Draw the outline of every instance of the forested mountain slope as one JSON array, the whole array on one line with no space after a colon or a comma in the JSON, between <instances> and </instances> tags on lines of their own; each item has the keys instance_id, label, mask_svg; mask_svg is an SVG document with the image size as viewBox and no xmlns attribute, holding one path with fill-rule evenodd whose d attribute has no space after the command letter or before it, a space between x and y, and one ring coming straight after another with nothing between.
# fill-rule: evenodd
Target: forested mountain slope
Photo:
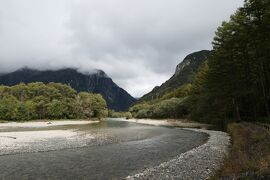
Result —
<instances>
[{"instance_id":1,"label":"forested mountain slope","mask_svg":"<svg viewBox=\"0 0 270 180\"><path fill-rule=\"evenodd\" d=\"M210 55L211 51L207 50L203 50L201 51L195 52L185 57L183 61L179 64L177 65L175 73L171 78L160 86L155 87L151 92L143 96L140 100L140 101L151 100L159 98L170 91L174 90L182 85L193 82L192 81L192 79L194 75L198 70L198 69L201 65L207 58Z\"/></svg>"},{"instance_id":2,"label":"forested mountain slope","mask_svg":"<svg viewBox=\"0 0 270 180\"><path fill-rule=\"evenodd\" d=\"M75 69L67 69L42 71L25 68L14 72L6 74L2 74L0 77L0 84L10 86L18 84L22 82L26 83L37 82L49 83L52 82L61 83L69 85L77 91L80 92L84 91L86 92L97 93L101 94L106 101L109 108L118 111L123 111L128 109L130 105L137 101L133 97L124 90L114 83L112 79L105 74L105 72L98 70L94 73L84 74L79 72Z\"/></svg>"}]
</instances>

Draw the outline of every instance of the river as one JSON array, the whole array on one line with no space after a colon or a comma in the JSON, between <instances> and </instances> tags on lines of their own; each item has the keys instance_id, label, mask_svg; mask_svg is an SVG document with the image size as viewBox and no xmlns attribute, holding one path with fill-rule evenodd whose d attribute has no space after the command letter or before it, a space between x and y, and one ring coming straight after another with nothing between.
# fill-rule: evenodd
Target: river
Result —
<instances>
[{"instance_id":1,"label":"river","mask_svg":"<svg viewBox=\"0 0 270 180\"><path fill-rule=\"evenodd\" d=\"M172 128L156 126L152 126L120 121L113 119L108 119L97 124L81 125L71 125L52 127L48 129L58 129L63 130L72 129L76 129L76 132L103 135L110 138L104 138L104 143L89 143L82 147L71 146L73 148L67 148L36 152L34 148L32 152L9 154L0 156L0 178L3 179L77 179L121 179L133 174L140 172L146 168L159 165L161 163L173 158L178 155L202 144L207 140L207 135L202 133L176 128ZM20 128L12 130L17 131L33 131L33 128ZM43 127L38 130L44 130ZM1 130L6 132L8 130Z\"/></svg>"}]
</instances>

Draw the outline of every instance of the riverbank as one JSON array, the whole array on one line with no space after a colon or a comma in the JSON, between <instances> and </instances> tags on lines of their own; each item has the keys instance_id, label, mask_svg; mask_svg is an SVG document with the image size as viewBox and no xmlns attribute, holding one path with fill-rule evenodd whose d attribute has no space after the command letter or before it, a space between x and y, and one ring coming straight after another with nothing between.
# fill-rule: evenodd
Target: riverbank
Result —
<instances>
[{"instance_id":1,"label":"riverbank","mask_svg":"<svg viewBox=\"0 0 270 180\"><path fill-rule=\"evenodd\" d=\"M14 127L14 128L23 127L30 128L30 127L34 128L47 127L57 126L70 125L81 125L85 124L98 123L99 121L81 120L38 120L36 121L18 122L4 122L0 123L0 129Z\"/></svg>"},{"instance_id":2,"label":"riverbank","mask_svg":"<svg viewBox=\"0 0 270 180\"><path fill-rule=\"evenodd\" d=\"M162 126L172 127L187 128L195 128L206 129L210 127L211 127L211 125L188 121L186 120L178 120L170 119L162 120L144 119L123 119L119 118L118 120L130 122L136 123L149 125Z\"/></svg>"},{"instance_id":3,"label":"riverbank","mask_svg":"<svg viewBox=\"0 0 270 180\"><path fill-rule=\"evenodd\" d=\"M135 123L162 126L180 127L192 131L201 132L205 133L209 135L208 141L204 144L187 152L183 153L176 157L161 164L157 166L148 168L143 171L125 178L129 180L138 179L144 180L149 179L206 179L212 177L219 170L223 163L224 159L228 153L228 149L230 144L230 137L227 133L218 131L214 131L203 129L196 129L191 127L207 128L208 126L203 124L177 121L163 120L140 120L134 119L126 120L120 119L123 121L133 122Z\"/></svg>"},{"instance_id":4,"label":"riverbank","mask_svg":"<svg viewBox=\"0 0 270 180\"><path fill-rule=\"evenodd\" d=\"M232 137L232 144L229 155L226 159L224 165L218 173L212 178L215 179L270 179L270 132L266 125L261 124L249 123L244 122L242 123L233 123L228 126L228 130Z\"/></svg>"}]
</instances>

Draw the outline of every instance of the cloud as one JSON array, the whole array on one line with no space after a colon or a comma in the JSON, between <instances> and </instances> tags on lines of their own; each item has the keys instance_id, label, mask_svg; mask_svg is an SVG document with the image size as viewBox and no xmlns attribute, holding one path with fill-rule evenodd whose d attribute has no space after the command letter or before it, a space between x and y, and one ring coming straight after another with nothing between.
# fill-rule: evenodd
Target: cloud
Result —
<instances>
[{"instance_id":1,"label":"cloud","mask_svg":"<svg viewBox=\"0 0 270 180\"><path fill-rule=\"evenodd\" d=\"M177 64L189 53L203 49L211 49L211 41L218 26L223 20L227 20L236 9L243 4L242 0L206 0L202 1L194 0L80 0L10 0L8 1L0 1L0 72L9 72L25 66L41 69L56 69L66 67L76 67L84 71L90 71L94 69L103 69L118 84L135 96L140 96L149 91L155 86L159 85L171 76Z\"/></svg>"}]
</instances>

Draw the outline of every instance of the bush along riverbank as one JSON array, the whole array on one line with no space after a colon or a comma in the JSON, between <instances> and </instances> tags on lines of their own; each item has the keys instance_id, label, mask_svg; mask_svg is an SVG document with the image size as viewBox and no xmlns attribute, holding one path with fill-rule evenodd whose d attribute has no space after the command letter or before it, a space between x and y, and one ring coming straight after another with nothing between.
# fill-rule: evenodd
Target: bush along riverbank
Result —
<instances>
[{"instance_id":1,"label":"bush along riverbank","mask_svg":"<svg viewBox=\"0 0 270 180\"><path fill-rule=\"evenodd\" d=\"M218 173L211 179L270 179L270 133L269 129L265 127L267 125L263 125L251 123L233 123L228 126L228 131L230 134L232 139L232 143L229 156L225 159L224 164Z\"/></svg>"},{"instance_id":2,"label":"bush along riverbank","mask_svg":"<svg viewBox=\"0 0 270 180\"><path fill-rule=\"evenodd\" d=\"M77 93L76 91L69 86L63 84L55 83L43 84L45 83L36 82L38 83L20 84L11 87L7 86L0 86L0 120L11 121L25 121L39 119L82 119L97 118L106 117L108 113L106 102L101 95L84 92Z\"/></svg>"}]
</instances>

